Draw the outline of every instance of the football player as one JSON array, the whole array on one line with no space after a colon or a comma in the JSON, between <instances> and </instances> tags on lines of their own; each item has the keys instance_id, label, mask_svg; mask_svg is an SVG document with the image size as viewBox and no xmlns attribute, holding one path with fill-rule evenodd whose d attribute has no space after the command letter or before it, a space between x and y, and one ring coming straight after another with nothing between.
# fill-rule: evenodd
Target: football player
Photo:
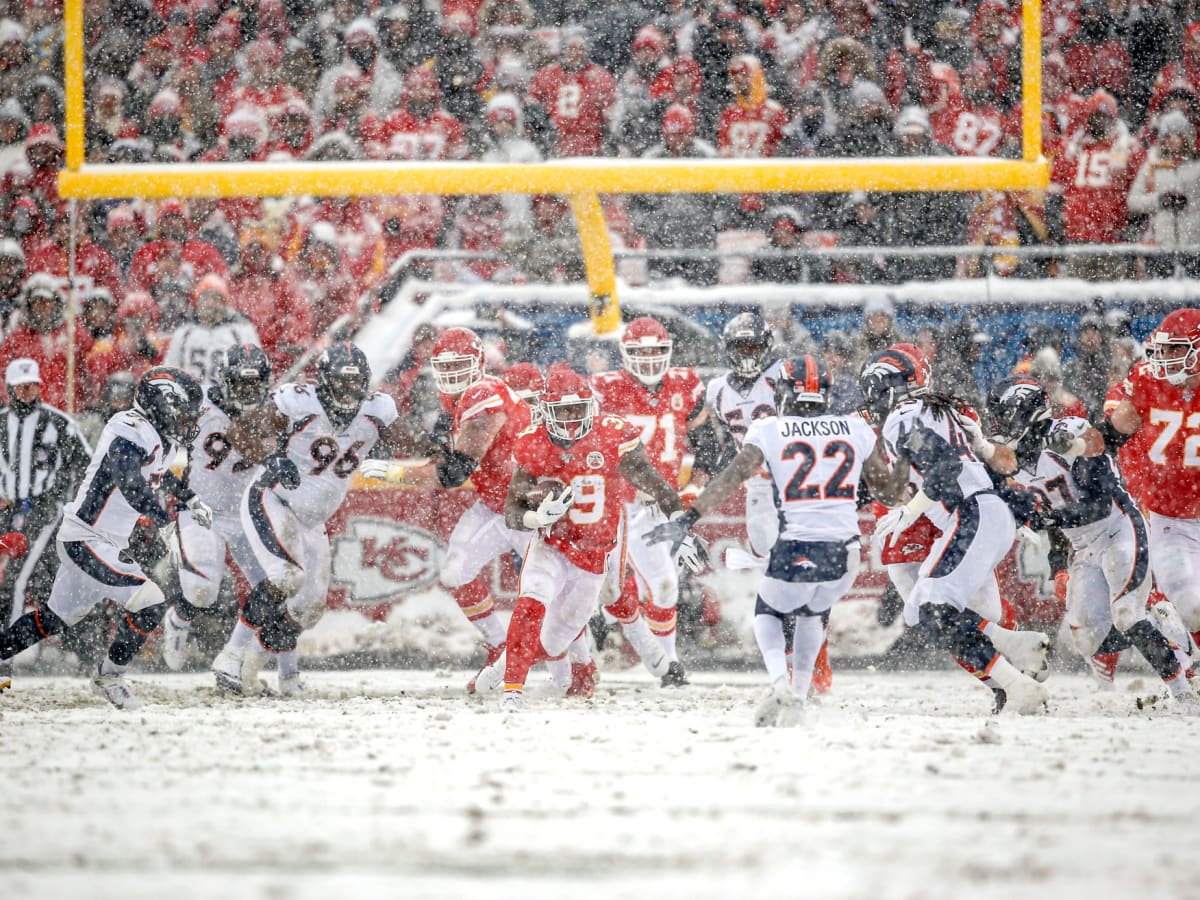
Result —
<instances>
[{"instance_id":1,"label":"football player","mask_svg":"<svg viewBox=\"0 0 1200 900\"><path fill-rule=\"evenodd\" d=\"M524 557L530 534L505 526L504 505L514 467L512 450L515 438L532 424L529 407L502 379L485 374L483 344L472 330L456 327L445 330L435 341L430 362L444 410L442 427L447 433L441 444L438 460L417 470L398 472L399 463L367 463L362 472L369 477L402 478L405 483L456 488L470 482L477 501L463 513L451 533L439 576L442 586L453 595L466 618L479 630L485 642L486 656L483 668L495 662L503 652L506 628L496 611L490 588L479 572L490 562L510 550ZM466 685L469 693L475 692L475 677Z\"/></svg>"},{"instance_id":2,"label":"football player","mask_svg":"<svg viewBox=\"0 0 1200 900\"><path fill-rule=\"evenodd\" d=\"M506 500L506 519L510 528L536 533L522 567L518 601L509 625L506 654L479 675L480 690L505 684L504 706L519 709L528 672L534 662L559 657L580 640L586 641L584 630L598 603L607 604L619 594L624 570L625 502L632 488L646 492L666 515L681 514L683 505L673 487L665 481L641 448L640 431L621 417L600 413L592 389L584 378L561 364L548 371L542 402L543 422L524 431L512 449L516 467ZM560 482L562 490L545 493L535 507L529 501L540 479ZM586 672L572 673L576 681Z\"/></svg>"},{"instance_id":3,"label":"football player","mask_svg":"<svg viewBox=\"0 0 1200 900\"><path fill-rule=\"evenodd\" d=\"M1049 396L1041 382L1017 375L997 382L988 393L987 408L997 433L994 437L1015 451L1017 468L1009 473L1017 483L1033 491L1040 502L1028 521L1034 530L1061 529L1072 545L1066 615L1074 645L1087 660L1097 653L1113 653L1130 646L1136 648L1166 684L1178 707L1190 713L1200 713L1200 699L1189 684L1187 657L1158 630L1148 616L1146 602L1150 587L1148 534L1145 520L1122 484L1113 459L1104 453L1104 438L1084 419L1074 417L1052 418Z\"/></svg>"},{"instance_id":4,"label":"football player","mask_svg":"<svg viewBox=\"0 0 1200 900\"><path fill-rule=\"evenodd\" d=\"M703 388L699 377L689 368L671 367L673 341L663 324L650 317L638 317L627 324L620 340L623 369L594 375L590 384L602 412L619 416L641 430L642 451L669 484L679 487L683 457L689 445L689 434L705 425L709 415L703 404ZM622 631L652 673L661 676L663 686L681 686L688 682L676 650L676 632L679 577L674 558L666 545L647 545L642 538L654 527L666 521L664 513L631 493L626 503L628 558L635 577L627 581L619 602L607 610L622 623ZM683 550L680 561L694 572L703 568L694 539ZM659 639L662 654L645 640L647 630Z\"/></svg>"},{"instance_id":5,"label":"football player","mask_svg":"<svg viewBox=\"0 0 1200 900\"><path fill-rule=\"evenodd\" d=\"M47 604L21 617L0 638L0 659L6 659L81 620L98 600L112 600L125 610L107 654L92 679L93 688L119 709L136 709L142 704L123 678L129 662L160 623L169 603L182 599L178 575L179 546L174 523L155 495L160 488L181 502L200 526L212 525L212 512L198 496L171 473L169 466L176 453L191 446L197 433L203 394L200 384L185 371L160 365L147 370L137 382L133 408L113 415L101 433L96 451L73 501L66 506L57 537L60 563Z\"/></svg>"},{"instance_id":6,"label":"football player","mask_svg":"<svg viewBox=\"0 0 1200 900\"><path fill-rule=\"evenodd\" d=\"M303 692L296 647L300 633L316 624L324 613L331 572L331 553L326 524L343 502L360 461L378 444L389 450L408 444L391 396L369 391L370 368L364 353L352 343L340 342L328 347L317 360L316 384L285 383L272 392L262 413L241 418L230 427L230 439L246 458L262 460L240 502L242 526L263 578L253 585L233 633L211 666L219 688L239 694L255 687L263 650L275 654L280 693L286 696ZM254 652L246 653L256 637Z\"/></svg>"},{"instance_id":7,"label":"football player","mask_svg":"<svg viewBox=\"0 0 1200 900\"><path fill-rule=\"evenodd\" d=\"M1121 397L1099 428L1109 449L1122 448L1120 456L1125 476L1136 485L1149 513L1150 562L1156 586L1175 606L1189 632L1200 633L1200 309L1180 309L1169 313L1151 334L1147 344L1147 363L1134 367L1121 387Z\"/></svg>"},{"instance_id":8,"label":"football player","mask_svg":"<svg viewBox=\"0 0 1200 900\"><path fill-rule=\"evenodd\" d=\"M730 319L723 330L723 342L731 371L708 381L705 398L706 406L729 433L736 449L740 449L749 427L754 421L775 415L774 383L783 361L772 358L773 334L760 315L753 312L743 312ZM752 569L764 566L778 535L779 521L771 479L764 468L744 483L746 533L752 555L744 564ZM833 682L826 647L822 647L814 672L813 686L819 692L827 691ZM731 457L719 451L698 448L695 466L702 471L714 471ZM784 628L790 629L793 621L789 617Z\"/></svg>"},{"instance_id":9,"label":"football player","mask_svg":"<svg viewBox=\"0 0 1200 900\"><path fill-rule=\"evenodd\" d=\"M163 660L171 670L180 670L186 662L188 639L194 619L217 601L228 552L250 585L261 582L265 578L246 537L240 512L241 499L256 476L257 460L244 457L234 446L229 436L234 424L244 416L258 414L266 400L272 373L266 353L255 344L242 344L222 349L215 382L207 386L197 436L191 447L188 484L213 511L212 528L202 528L188 510L180 512L177 519L181 554L180 581L184 597L170 608L165 616L160 644Z\"/></svg>"},{"instance_id":10,"label":"football player","mask_svg":"<svg viewBox=\"0 0 1200 900\"><path fill-rule=\"evenodd\" d=\"M1041 633L1012 631L968 608L970 600L990 583L994 587L993 569L1005 556L1015 537L1015 523L1007 505L995 492L989 473L972 448L973 435L959 413L961 402L930 392L925 370L913 356L893 346L867 357L859 377L868 417L881 423L880 434L885 457L895 478L910 480L917 492L910 499L892 509L876 525L875 540L881 544L891 534L904 532L924 514L941 533L921 567L904 607L905 622L912 627L924 617L930 620L937 640L971 671L988 676L1006 695L1008 704L1023 715L1037 713L1045 709L1046 689L1026 673L1042 671L1049 642Z\"/></svg>"},{"instance_id":11,"label":"football player","mask_svg":"<svg viewBox=\"0 0 1200 900\"><path fill-rule=\"evenodd\" d=\"M848 591L858 574L860 534L857 509L858 483L869 460L874 467L868 478L883 482L889 473L875 453L876 433L860 415L828 415L830 380L825 363L811 354L783 361L773 383L776 415L751 421L736 458L710 482L684 515L653 530L647 540L669 546L681 540L700 517L718 507L741 484L765 467L778 500L781 533L772 548L766 574L759 588L754 621L755 635L771 681L770 692L756 711L757 726L794 725L806 703L818 654L822 650L831 607ZM794 618L792 674L788 673L785 621Z\"/></svg>"}]
</instances>

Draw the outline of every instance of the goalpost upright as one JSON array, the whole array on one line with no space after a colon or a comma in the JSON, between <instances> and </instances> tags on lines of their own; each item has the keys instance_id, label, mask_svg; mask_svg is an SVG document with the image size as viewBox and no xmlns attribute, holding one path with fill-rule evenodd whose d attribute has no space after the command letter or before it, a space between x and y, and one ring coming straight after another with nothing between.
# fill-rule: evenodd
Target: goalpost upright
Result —
<instances>
[{"instance_id":1,"label":"goalpost upright","mask_svg":"<svg viewBox=\"0 0 1200 900\"><path fill-rule=\"evenodd\" d=\"M1041 110L1041 0L1024 0L1022 15L1022 159L1016 160L965 157L673 160L577 158L530 164L501 164L476 162L218 163L150 164L86 164L85 159L83 0L64 0L65 113L65 166L58 178L60 195L71 200L120 197L161 198L264 196L374 196L394 194L466 195L511 193L564 195L569 199L580 236L596 332L616 330L620 321L614 262L598 195L609 193L700 193L1020 190L1045 188L1050 170L1042 155Z\"/></svg>"}]
</instances>

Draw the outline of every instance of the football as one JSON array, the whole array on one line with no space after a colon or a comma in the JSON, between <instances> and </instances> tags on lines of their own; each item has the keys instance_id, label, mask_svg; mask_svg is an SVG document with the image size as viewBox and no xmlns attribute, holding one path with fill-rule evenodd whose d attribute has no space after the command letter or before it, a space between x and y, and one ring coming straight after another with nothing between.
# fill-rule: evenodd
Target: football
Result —
<instances>
[{"instance_id":1,"label":"football","mask_svg":"<svg viewBox=\"0 0 1200 900\"><path fill-rule=\"evenodd\" d=\"M542 479L525 493L525 505L531 509L536 509L547 496L556 497L564 490L565 486L562 482L554 479Z\"/></svg>"}]
</instances>

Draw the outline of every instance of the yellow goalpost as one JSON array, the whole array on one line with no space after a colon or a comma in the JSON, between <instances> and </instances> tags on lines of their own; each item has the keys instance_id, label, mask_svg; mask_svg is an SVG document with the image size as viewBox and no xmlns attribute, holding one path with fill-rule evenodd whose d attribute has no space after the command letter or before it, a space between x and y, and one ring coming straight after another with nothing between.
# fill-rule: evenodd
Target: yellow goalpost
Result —
<instances>
[{"instance_id":1,"label":"yellow goalpost","mask_svg":"<svg viewBox=\"0 0 1200 900\"><path fill-rule=\"evenodd\" d=\"M214 163L124 165L85 164L83 0L65 0L65 168L58 175L59 194L67 199L272 196L374 196L394 194L464 195L514 193L568 196L581 239L594 327L599 334L617 329L620 321L613 256L598 195L613 193L693 193L1016 190L1045 188L1049 179L1048 163L1042 155L1041 112L1041 0L1025 0L1023 7L1022 50L1022 160L955 157L681 160L590 158L563 159L534 164L495 164L474 162Z\"/></svg>"}]
</instances>

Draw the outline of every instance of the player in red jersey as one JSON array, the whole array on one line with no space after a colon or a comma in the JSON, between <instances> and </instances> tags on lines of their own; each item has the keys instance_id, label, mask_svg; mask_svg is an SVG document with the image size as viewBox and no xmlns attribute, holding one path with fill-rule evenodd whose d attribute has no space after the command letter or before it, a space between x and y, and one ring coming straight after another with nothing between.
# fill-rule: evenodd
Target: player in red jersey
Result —
<instances>
[{"instance_id":1,"label":"player in red jersey","mask_svg":"<svg viewBox=\"0 0 1200 900\"><path fill-rule=\"evenodd\" d=\"M524 555L529 543L529 533L505 527L504 505L514 467L511 453L516 437L531 425L530 409L501 379L484 374L484 351L479 337L467 328L449 328L435 342L430 362L445 412L438 426L449 433L433 437L441 446L440 459L416 470L397 462L378 460L362 464L363 476L405 484L457 488L470 479L478 500L462 514L451 534L439 577L442 586L453 594L462 612L482 633L487 653L486 666L496 661L504 651L505 625L495 614L494 600L486 582L478 576L485 565L510 550ZM466 689L474 693L474 678Z\"/></svg>"},{"instance_id":2,"label":"player in red jersey","mask_svg":"<svg viewBox=\"0 0 1200 900\"><path fill-rule=\"evenodd\" d=\"M586 647L585 625L604 595L616 597L624 567L624 503L632 488L644 491L670 514L683 513L679 496L652 465L641 446L638 429L619 416L597 415L597 403L586 380L563 365L549 370L542 400L543 423L524 431L512 449L516 465L505 507L508 527L536 533L522 567L518 601L509 625L506 657L479 674L480 690L505 684L505 707L519 708L527 675L533 663L562 656L573 645ZM589 670L595 670L590 661L573 664L573 682L582 696L590 696ZM563 484L561 491L546 493L534 509L528 500L539 481L552 480Z\"/></svg>"},{"instance_id":3,"label":"player in red jersey","mask_svg":"<svg viewBox=\"0 0 1200 900\"><path fill-rule=\"evenodd\" d=\"M1151 569L1157 586L1175 606L1189 632L1200 632L1200 309L1181 309L1170 312L1152 333L1147 345L1147 363L1134 368L1120 387L1120 399L1099 428L1110 448L1120 448L1121 469L1149 513Z\"/></svg>"},{"instance_id":4,"label":"player in red jersey","mask_svg":"<svg viewBox=\"0 0 1200 900\"><path fill-rule=\"evenodd\" d=\"M663 479L676 488L680 486L681 468L690 433L708 419L702 382L692 369L670 366L673 342L665 326L651 317L639 317L627 324L620 343L624 369L593 375L591 386L603 412L618 415L640 429L642 448ZM630 542L628 557L635 575L625 581L621 600L607 611L622 622L622 630L652 672L661 676L664 687L686 685L686 675L675 650L679 576L668 545L646 545L641 537L666 520L662 512L630 494L625 506ZM650 630L658 639L666 660L644 645L638 606L639 597ZM694 555L694 543L680 559L695 563L696 571L703 565Z\"/></svg>"},{"instance_id":5,"label":"player in red jersey","mask_svg":"<svg viewBox=\"0 0 1200 900\"><path fill-rule=\"evenodd\" d=\"M557 135L557 156L600 156L605 133L616 99L616 80L610 72L590 60L587 38L582 32L574 32L565 37L560 62L542 68L530 82L529 96L545 108L554 124Z\"/></svg>"}]
</instances>

